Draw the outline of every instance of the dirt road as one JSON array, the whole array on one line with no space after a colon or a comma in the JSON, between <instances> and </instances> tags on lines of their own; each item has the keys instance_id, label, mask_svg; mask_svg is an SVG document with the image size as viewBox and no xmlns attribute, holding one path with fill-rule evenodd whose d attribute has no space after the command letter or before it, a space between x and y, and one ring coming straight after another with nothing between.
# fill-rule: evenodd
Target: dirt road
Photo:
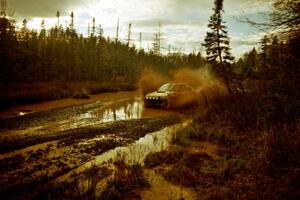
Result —
<instances>
[{"instance_id":1,"label":"dirt road","mask_svg":"<svg viewBox=\"0 0 300 200\"><path fill-rule=\"evenodd\" d=\"M43 109L33 112L34 106L31 108L29 113L23 113L23 115L0 119L0 197L8 197L17 198L21 195L25 195L29 198L34 196L45 184L90 161L104 152L119 146L124 146L130 144L149 133L157 131L182 121L182 116L174 112L151 109L145 109L143 105L143 99L135 95L129 97L122 92L119 96L115 94L115 100L111 102L111 97L94 98L95 102L90 102L86 104L72 105L66 107L56 106L49 110Z\"/></svg>"}]
</instances>

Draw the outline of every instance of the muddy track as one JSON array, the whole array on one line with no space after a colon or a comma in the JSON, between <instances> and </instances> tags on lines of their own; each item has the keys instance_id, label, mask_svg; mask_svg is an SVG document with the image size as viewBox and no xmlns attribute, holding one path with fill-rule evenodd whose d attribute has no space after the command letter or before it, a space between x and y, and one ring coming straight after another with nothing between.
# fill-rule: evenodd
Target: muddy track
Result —
<instances>
[{"instance_id":1,"label":"muddy track","mask_svg":"<svg viewBox=\"0 0 300 200\"><path fill-rule=\"evenodd\" d=\"M0 153L3 153L43 143L51 141L59 140L63 143L72 142L76 140L85 139L90 139L101 135L114 134L124 137L132 139L137 139L147 133L153 132L163 128L164 127L179 122L179 116L175 116L171 117L163 118L147 119L143 119L124 121L119 121L110 123L94 125L82 128L68 130L60 132L56 132L45 134L31 134L21 135L17 137L7 137L3 138L0 142Z\"/></svg>"},{"instance_id":2,"label":"muddy track","mask_svg":"<svg viewBox=\"0 0 300 200\"><path fill-rule=\"evenodd\" d=\"M101 154L104 152L117 147L127 145L142 137L148 133L156 131L173 124L177 123L181 121L181 117L177 116L159 118L119 121L63 131L44 134L31 134L23 136L14 140L9 139L1 141L0 170L0 196L7 198L15 198L24 195L33 194L37 192L49 182L54 179L93 159L93 157Z\"/></svg>"},{"instance_id":3,"label":"muddy track","mask_svg":"<svg viewBox=\"0 0 300 200\"><path fill-rule=\"evenodd\" d=\"M33 113L27 115L9 118L6 119L0 118L0 131L3 131L9 129L25 129L29 127L36 126L43 124L51 123L61 121L67 118L70 118L77 115L84 113L88 110L94 109L96 108L103 107L103 103L99 102L95 102L95 103L86 104L84 105L70 106L63 108L55 108L50 110Z\"/></svg>"},{"instance_id":4,"label":"muddy track","mask_svg":"<svg viewBox=\"0 0 300 200\"><path fill-rule=\"evenodd\" d=\"M105 152L117 147L129 145L149 133L155 132L164 128L181 122L183 119L182 115L174 114L163 117L156 116L149 118L142 118L143 107L141 99L125 99L121 101L106 103L97 102L84 105L79 105L53 109L11 118L0 119L0 197L6 199L17 199L25 197L31 199L50 182L63 175L81 166L94 160L95 157L101 155ZM107 122L105 117L109 117Z\"/></svg>"}]
</instances>

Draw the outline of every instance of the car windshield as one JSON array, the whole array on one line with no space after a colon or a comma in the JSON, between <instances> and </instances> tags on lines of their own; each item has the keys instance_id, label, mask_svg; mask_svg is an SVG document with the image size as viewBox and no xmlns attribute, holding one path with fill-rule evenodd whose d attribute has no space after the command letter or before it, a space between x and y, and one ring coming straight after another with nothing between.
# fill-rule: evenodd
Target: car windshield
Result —
<instances>
[{"instance_id":1,"label":"car windshield","mask_svg":"<svg viewBox=\"0 0 300 200\"><path fill-rule=\"evenodd\" d=\"M158 92L164 93L162 92L172 91L174 86L171 84L166 84L162 86L158 89Z\"/></svg>"},{"instance_id":2,"label":"car windshield","mask_svg":"<svg viewBox=\"0 0 300 200\"><path fill-rule=\"evenodd\" d=\"M167 83L169 84L166 84L162 86L158 89L158 92L161 93L171 91L177 92L186 91L190 91L190 87L189 89L185 84L173 84Z\"/></svg>"}]
</instances>

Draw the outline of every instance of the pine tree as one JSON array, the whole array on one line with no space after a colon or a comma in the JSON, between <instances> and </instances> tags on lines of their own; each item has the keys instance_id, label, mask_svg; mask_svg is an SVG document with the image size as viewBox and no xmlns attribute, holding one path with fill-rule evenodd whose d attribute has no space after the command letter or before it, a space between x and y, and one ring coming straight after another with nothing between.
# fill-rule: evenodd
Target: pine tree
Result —
<instances>
[{"instance_id":1,"label":"pine tree","mask_svg":"<svg viewBox=\"0 0 300 200\"><path fill-rule=\"evenodd\" d=\"M46 33L45 22L46 21L42 20L41 25L41 29L39 35L39 39L44 40L46 36Z\"/></svg>"},{"instance_id":2,"label":"pine tree","mask_svg":"<svg viewBox=\"0 0 300 200\"><path fill-rule=\"evenodd\" d=\"M263 70L266 70L268 65L269 50L270 40L268 36L266 35L261 39L260 43L261 55L260 53L261 59L261 65Z\"/></svg>"},{"instance_id":3,"label":"pine tree","mask_svg":"<svg viewBox=\"0 0 300 200\"><path fill-rule=\"evenodd\" d=\"M15 26L15 21L12 20L4 16L0 16L0 82L3 82L15 77L13 73L14 73L14 68L16 65L16 57L19 53L17 37Z\"/></svg>"},{"instance_id":4,"label":"pine tree","mask_svg":"<svg viewBox=\"0 0 300 200\"><path fill-rule=\"evenodd\" d=\"M254 74L252 73L258 72L258 56L257 52L255 48L253 48L249 53L245 54L244 63L243 71L244 75L248 75L250 76Z\"/></svg>"},{"instance_id":5,"label":"pine tree","mask_svg":"<svg viewBox=\"0 0 300 200\"><path fill-rule=\"evenodd\" d=\"M223 0L215 0L214 3L215 7L213 9L214 12L209 21L208 28L211 30L207 32L207 33L203 44L202 45L206 47L206 51L207 59L210 62L215 63L219 63L223 66L232 63L233 59L234 59L230 52L231 49L229 44L229 40L227 28L224 24L224 22L222 19L222 13L224 12L223 7Z\"/></svg>"},{"instance_id":6,"label":"pine tree","mask_svg":"<svg viewBox=\"0 0 300 200\"><path fill-rule=\"evenodd\" d=\"M22 27L21 30L19 34L19 39L22 43L25 46L23 47L28 47L29 39L30 35L29 37L30 34L28 33L30 32L28 26L28 22L25 18L22 23Z\"/></svg>"}]
</instances>

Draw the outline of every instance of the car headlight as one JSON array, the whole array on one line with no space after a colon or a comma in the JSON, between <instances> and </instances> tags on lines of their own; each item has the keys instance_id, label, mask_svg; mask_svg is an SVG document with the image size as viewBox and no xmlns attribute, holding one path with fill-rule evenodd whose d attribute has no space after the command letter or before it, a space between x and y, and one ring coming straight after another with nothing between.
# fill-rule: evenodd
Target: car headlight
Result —
<instances>
[{"instance_id":1,"label":"car headlight","mask_svg":"<svg viewBox=\"0 0 300 200\"><path fill-rule=\"evenodd\" d=\"M153 96L155 97L151 96L146 96L145 99L156 100L160 100L161 98L162 97L157 97Z\"/></svg>"}]
</instances>

